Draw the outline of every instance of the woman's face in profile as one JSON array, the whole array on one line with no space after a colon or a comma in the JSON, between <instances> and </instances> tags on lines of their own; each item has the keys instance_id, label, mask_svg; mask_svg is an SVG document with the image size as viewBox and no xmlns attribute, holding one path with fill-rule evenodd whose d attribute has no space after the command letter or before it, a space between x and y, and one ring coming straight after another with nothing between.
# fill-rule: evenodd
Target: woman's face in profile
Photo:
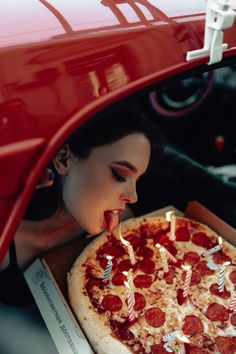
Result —
<instances>
[{"instance_id":1,"label":"woman's face in profile","mask_svg":"<svg viewBox=\"0 0 236 354\"><path fill-rule=\"evenodd\" d=\"M126 136L110 144L99 147L93 149L90 155L87 159L79 159L72 155L70 161L68 173L64 178L63 189L63 199L66 207L71 214L83 229L92 234L96 234L105 229L109 230L118 224L118 212L124 209L127 203L135 203L137 200L136 187L136 183L139 177L146 171L150 157L150 143L144 134L136 132Z\"/></svg>"}]
</instances>

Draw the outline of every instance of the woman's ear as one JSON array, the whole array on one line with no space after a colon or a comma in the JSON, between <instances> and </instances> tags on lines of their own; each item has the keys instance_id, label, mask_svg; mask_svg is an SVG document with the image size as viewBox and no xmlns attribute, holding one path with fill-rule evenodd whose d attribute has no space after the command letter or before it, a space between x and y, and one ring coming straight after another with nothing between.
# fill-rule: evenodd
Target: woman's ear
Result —
<instances>
[{"instance_id":1,"label":"woman's ear","mask_svg":"<svg viewBox=\"0 0 236 354\"><path fill-rule=\"evenodd\" d=\"M60 175L67 175L70 166L71 158L71 152L69 146L66 144L59 150L53 160L53 163L56 170Z\"/></svg>"}]
</instances>

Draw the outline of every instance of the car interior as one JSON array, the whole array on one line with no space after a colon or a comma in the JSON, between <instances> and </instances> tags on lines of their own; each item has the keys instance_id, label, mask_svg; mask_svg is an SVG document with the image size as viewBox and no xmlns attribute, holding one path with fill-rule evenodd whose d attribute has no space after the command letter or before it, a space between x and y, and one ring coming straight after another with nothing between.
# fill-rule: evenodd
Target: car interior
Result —
<instances>
[{"instance_id":1,"label":"car interior","mask_svg":"<svg viewBox=\"0 0 236 354\"><path fill-rule=\"evenodd\" d=\"M236 65L230 63L225 66L214 68L209 67L209 72L201 72L198 68L197 72L185 73L157 86L150 90L139 98L139 103L146 114L160 127L166 138L166 145L164 157L156 169L142 178L138 184L139 201L134 208L136 214L142 214L170 204L184 211L189 200L197 200L207 207L232 226L236 226L235 202L236 198L236 143L234 131L236 84Z\"/></svg>"}]
</instances>

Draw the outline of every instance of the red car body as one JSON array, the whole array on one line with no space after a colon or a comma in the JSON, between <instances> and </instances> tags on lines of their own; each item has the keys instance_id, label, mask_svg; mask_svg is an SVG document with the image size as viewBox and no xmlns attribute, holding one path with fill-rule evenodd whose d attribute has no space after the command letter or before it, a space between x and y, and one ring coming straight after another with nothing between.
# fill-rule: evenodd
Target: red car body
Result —
<instances>
[{"instance_id":1,"label":"red car body","mask_svg":"<svg viewBox=\"0 0 236 354\"><path fill-rule=\"evenodd\" d=\"M135 1L109 0L64 1L26 0L22 1L11 0L4 3L0 13L1 32L0 39L0 217L0 262L6 252L41 173L63 141L82 123L99 111L145 89L149 90L157 84L180 73L193 71L197 68L207 68L208 57L186 62L186 52L203 47L206 4L205 0L192 1L142 0ZM224 42L228 43L228 49L224 51L222 63L230 58L236 57L236 21L232 27L224 31ZM230 2L232 7L236 9L236 0Z\"/></svg>"}]
</instances>

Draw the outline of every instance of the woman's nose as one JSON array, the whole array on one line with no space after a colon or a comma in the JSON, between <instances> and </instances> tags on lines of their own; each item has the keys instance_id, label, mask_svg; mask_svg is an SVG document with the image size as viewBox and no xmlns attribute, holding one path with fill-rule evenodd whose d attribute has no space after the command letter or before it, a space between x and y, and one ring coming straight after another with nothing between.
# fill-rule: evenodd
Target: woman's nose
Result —
<instances>
[{"instance_id":1,"label":"woman's nose","mask_svg":"<svg viewBox=\"0 0 236 354\"><path fill-rule=\"evenodd\" d=\"M133 185L128 187L126 191L125 190L123 194L122 195L122 199L126 201L128 203L136 203L138 199L138 197L136 189L136 185Z\"/></svg>"}]
</instances>

